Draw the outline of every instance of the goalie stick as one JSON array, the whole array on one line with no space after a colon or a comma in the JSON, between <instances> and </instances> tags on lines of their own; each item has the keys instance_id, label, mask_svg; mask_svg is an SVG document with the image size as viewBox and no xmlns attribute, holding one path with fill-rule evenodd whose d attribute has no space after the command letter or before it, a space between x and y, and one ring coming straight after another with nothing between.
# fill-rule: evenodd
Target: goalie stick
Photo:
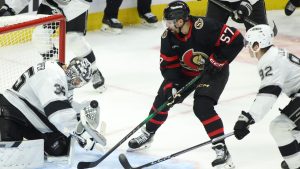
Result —
<instances>
[{"instance_id":1,"label":"goalie stick","mask_svg":"<svg viewBox=\"0 0 300 169\"><path fill-rule=\"evenodd\" d=\"M121 164L124 168L125 169L140 169L154 165L170 159L174 157L178 156L182 154L195 149L209 144L214 143L221 140L225 140L224 139L233 135L233 132L229 133L219 137L213 139L202 143L189 148L183 150L173 154L166 156L162 158L148 163L137 167L132 167L129 162L127 158L124 154L120 154L119 156L119 160Z\"/></svg>"},{"instance_id":2,"label":"goalie stick","mask_svg":"<svg viewBox=\"0 0 300 169\"><path fill-rule=\"evenodd\" d=\"M202 76L206 71L206 69L204 69L201 73L201 74L195 77L188 83L179 90L174 96L174 98L171 97L160 106L157 109L157 110L152 113L143 121L131 131L113 147L100 158L98 160L91 162L79 162L77 166L78 169L91 168L96 166L100 163L116 149L124 142L130 137L137 131L145 124L149 121L162 110L168 107L170 108L175 104L177 103L176 97L181 97L182 94L188 95L189 94L193 91L194 87L193 88L190 86L193 86L199 82L200 82Z\"/></svg>"},{"instance_id":3,"label":"goalie stick","mask_svg":"<svg viewBox=\"0 0 300 169\"><path fill-rule=\"evenodd\" d=\"M229 12L229 13L233 13L234 10L229 7L218 0L208 0L210 1L222 8ZM245 17L244 20L253 26L257 25L258 24L247 17ZM274 21L273 20L274 27L273 25L273 30L274 36L276 36L278 32L277 26L276 25Z\"/></svg>"}]
</instances>

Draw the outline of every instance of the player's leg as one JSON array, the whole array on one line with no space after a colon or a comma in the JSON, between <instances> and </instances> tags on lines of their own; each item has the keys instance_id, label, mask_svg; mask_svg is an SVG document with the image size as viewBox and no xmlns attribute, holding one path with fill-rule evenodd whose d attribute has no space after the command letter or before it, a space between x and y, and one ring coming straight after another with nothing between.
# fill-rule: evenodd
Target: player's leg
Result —
<instances>
[{"instance_id":1,"label":"player's leg","mask_svg":"<svg viewBox=\"0 0 300 169\"><path fill-rule=\"evenodd\" d=\"M249 15L249 19L257 23L258 24L268 24L267 17L266 9L264 0L260 0L256 2L253 6L253 10L250 16ZM246 28L247 31L249 29L254 26L248 23L249 22L244 22L244 24Z\"/></svg>"},{"instance_id":2,"label":"player's leg","mask_svg":"<svg viewBox=\"0 0 300 169\"><path fill-rule=\"evenodd\" d=\"M118 17L118 15L119 9L121 5L123 0L106 0L106 6L104 10L104 15L102 21L103 25L101 29L101 30L116 33L120 33L123 27L122 23L117 19Z\"/></svg>"},{"instance_id":3,"label":"player's leg","mask_svg":"<svg viewBox=\"0 0 300 169\"><path fill-rule=\"evenodd\" d=\"M206 17L210 18L215 19L225 24L227 21L229 17L229 13L225 10L217 5L210 1L208 1L208 3ZM223 4L224 2L224 4L229 6L231 4L225 1L222 1Z\"/></svg>"},{"instance_id":4,"label":"player's leg","mask_svg":"<svg viewBox=\"0 0 300 169\"><path fill-rule=\"evenodd\" d=\"M158 20L156 16L151 13L151 8L152 0L137 0L137 8L139 16L142 20L142 22L148 24L152 25L158 22Z\"/></svg>"},{"instance_id":5,"label":"player's leg","mask_svg":"<svg viewBox=\"0 0 300 169\"><path fill-rule=\"evenodd\" d=\"M138 150L150 147L150 143L153 141L153 137L155 133L158 129L166 120L168 116L168 114L169 108L166 108L161 111L148 122L147 122L145 127L141 129L141 135L137 137L130 140L128 144L130 148L129 151L136 150ZM156 97L149 113L149 115L152 113L168 99L169 95L166 91L170 89L169 86L170 82L164 81L163 81L158 91L158 93ZM176 87L181 88L182 84ZM184 98L187 96L181 96Z\"/></svg>"},{"instance_id":6,"label":"player's leg","mask_svg":"<svg viewBox=\"0 0 300 169\"><path fill-rule=\"evenodd\" d=\"M57 58L58 52L57 44L54 43L51 37L56 31L56 30L58 27L57 23L54 22L54 23L45 24L40 26L37 26L34 30L32 36L32 40L34 45L43 58L44 62L46 60L50 60L54 58ZM52 9L52 8L46 5L42 4L41 3L38 9L37 14L41 14L50 15L60 13L60 11L56 9Z\"/></svg>"},{"instance_id":7,"label":"player's leg","mask_svg":"<svg viewBox=\"0 0 300 169\"><path fill-rule=\"evenodd\" d=\"M279 150L285 161L287 165L286 166L282 166L283 168L287 167L288 168L300 168L300 155L299 136L300 122L298 118L299 110L300 106L300 98L295 98L294 100L290 101L290 103L281 111L281 115L277 117L271 122L270 127L270 131L276 142L278 146Z\"/></svg>"},{"instance_id":8,"label":"player's leg","mask_svg":"<svg viewBox=\"0 0 300 169\"><path fill-rule=\"evenodd\" d=\"M194 112L197 117L202 123L208 135L212 139L224 135L224 128L222 120L217 113L214 108L218 101L220 96L223 91L228 80L229 74L229 65L220 72L213 74L207 74L203 75L202 81L197 87L194 94ZM214 149L217 155L216 159L212 162L212 166L218 168L235 168L231 161L231 157L228 151L224 140L212 144Z\"/></svg>"},{"instance_id":9,"label":"player's leg","mask_svg":"<svg viewBox=\"0 0 300 169\"><path fill-rule=\"evenodd\" d=\"M93 86L95 89L102 93L106 88L104 84L105 80L102 74L96 65L96 58L94 53L90 45L86 40L84 36L85 36L86 32L87 12L85 12L71 21L67 22L66 26L67 36L68 48L74 53L75 57L82 57L87 58L88 61L92 64L93 74L92 80Z\"/></svg>"}]
</instances>

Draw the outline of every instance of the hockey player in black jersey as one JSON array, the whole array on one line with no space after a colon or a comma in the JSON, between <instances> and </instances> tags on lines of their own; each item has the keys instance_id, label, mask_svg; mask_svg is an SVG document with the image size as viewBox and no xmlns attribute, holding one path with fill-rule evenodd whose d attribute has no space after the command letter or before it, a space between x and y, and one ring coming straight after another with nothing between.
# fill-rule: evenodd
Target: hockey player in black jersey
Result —
<instances>
[{"instance_id":1,"label":"hockey player in black jersey","mask_svg":"<svg viewBox=\"0 0 300 169\"><path fill-rule=\"evenodd\" d=\"M93 66L93 77L92 82L95 89L101 93L105 90L105 80L102 74L96 65L96 57L91 47L84 37L86 34L86 27L88 11L89 6L78 0L43 0L38 9L37 14L53 15L54 14L64 14L66 17L66 31L67 35L66 38L68 46L72 51L76 57L80 57L87 58ZM44 47L45 46L51 46L47 44L54 42L45 41L45 37L40 36L40 34L45 34L51 36L55 33L56 27L54 26L47 26L43 27L38 27L34 30L33 35L33 42L37 49L40 53L44 60L48 60L53 58L58 52L57 47L53 44L52 50ZM19 14L28 4L32 0L19 0L17 1L9 1L1 7L0 12L0 16L9 16ZM93 0L85 0L90 2Z\"/></svg>"},{"instance_id":2,"label":"hockey player in black jersey","mask_svg":"<svg viewBox=\"0 0 300 169\"><path fill-rule=\"evenodd\" d=\"M206 17L212 18L218 20L223 23L226 23L230 15L235 22L242 23L244 23L246 30L250 29L253 25L244 21L244 18L247 17L258 24L268 24L266 13L265 3L264 0L215 0L220 2L234 10L233 13L230 13L213 2L209 0L208 1L208 3Z\"/></svg>"},{"instance_id":3,"label":"hockey player in black jersey","mask_svg":"<svg viewBox=\"0 0 300 169\"><path fill-rule=\"evenodd\" d=\"M47 155L58 156L67 155L70 144L70 136L76 136L76 138L82 138L78 142L80 146L87 150L91 150L107 143L104 137L91 137L97 132L90 132L82 125L87 123L92 124L88 119L86 114L94 115L96 119L100 112L96 106L91 107L85 103L80 103L73 100L73 89L81 87L89 82L92 77L92 72L91 65L85 58L74 58L68 66L58 63L49 61L40 63L29 68L20 77L11 88L4 91L0 96L0 141L23 141L23 137L28 140L44 139L44 150ZM19 159L18 154L10 155L10 159ZM94 124L100 122L95 120ZM6 153L3 149L1 153Z\"/></svg>"},{"instance_id":4,"label":"hockey player in black jersey","mask_svg":"<svg viewBox=\"0 0 300 169\"><path fill-rule=\"evenodd\" d=\"M151 113L162 104L178 90L187 83L194 77L202 73L203 69L207 69L203 75L201 82L195 85L194 100L194 104L193 109L196 116L202 123L208 135L211 139L224 135L224 127L221 119L215 111L214 107L217 103L220 96L223 91L229 76L229 63L236 57L243 47L243 37L237 29L233 28L214 20L204 17L198 17L189 15L190 11L186 3L182 1L173 1L164 10L164 19L167 29L162 35L161 39L160 60L160 69L164 80L159 89L150 112ZM142 130L142 134L139 136L130 140L129 143L130 150L134 150L149 147L158 128L164 123L167 118L169 109L165 109L157 114L154 118L150 120ZM211 163L213 167L221 168L225 167L234 168L229 152L224 141L220 141L212 146L217 155L216 159ZM187 96L181 96L180 102Z\"/></svg>"}]
</instances>

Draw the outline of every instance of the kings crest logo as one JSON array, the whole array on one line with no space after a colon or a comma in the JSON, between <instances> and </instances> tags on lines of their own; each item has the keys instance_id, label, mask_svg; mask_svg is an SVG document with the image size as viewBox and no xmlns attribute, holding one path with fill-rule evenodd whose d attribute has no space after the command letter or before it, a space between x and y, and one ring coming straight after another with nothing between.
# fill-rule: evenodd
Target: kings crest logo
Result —
<instances>
[{"instance_id":1,"label":"kings crest logo","mask_svg":"<svg viewBox=\"0 0 300 169\"><path fill-rule=\"evenodd\" d=\"M54 85L55 89L54 93L58 95L63 94L65 97L66 93L65 88L59 84L56 84Z\"/></svg>"},{"instance_id":2,"label":"kings crest logo","mask_svg":"<svg viewBox=\"0 0 300 169\"><path fill-rule=\"evenodd\" d=\"M188 49L183 55L181 59L181 64L187 69L195 71L203 70L204 68L205 61L208 57L208 55L202 52L195 52L194 49Z\"/></svg>"}]
</instances>

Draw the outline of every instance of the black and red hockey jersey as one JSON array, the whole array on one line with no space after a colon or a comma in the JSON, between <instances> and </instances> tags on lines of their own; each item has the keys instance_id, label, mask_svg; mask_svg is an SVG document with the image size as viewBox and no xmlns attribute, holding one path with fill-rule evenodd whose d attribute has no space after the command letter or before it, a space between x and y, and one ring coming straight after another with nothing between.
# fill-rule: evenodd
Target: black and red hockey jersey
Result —
<instances>
[{"instance_id":1,"label":"black and red hockey jersey","mask_svg":"<svg viewBox=\"0 0 300 169\"><path fill-rule=\"evenodd\" d=\"M193 77L199 75L203 69L206 62L208 62L208 59L211 55L219 61L231 63L230 62L236 57L243 47L243 37L241 33L236 28L230 27L215 20L209 18L201 17L190 16L189 23L190 21L190 27L189 31L187 35L171 33L173 32L166 30L163 34L161 38L160 62L160 66L161 72L164 78L169 81L175 82L180 80L182 76L186 76Z\"/></svg>"}]
</instances>

